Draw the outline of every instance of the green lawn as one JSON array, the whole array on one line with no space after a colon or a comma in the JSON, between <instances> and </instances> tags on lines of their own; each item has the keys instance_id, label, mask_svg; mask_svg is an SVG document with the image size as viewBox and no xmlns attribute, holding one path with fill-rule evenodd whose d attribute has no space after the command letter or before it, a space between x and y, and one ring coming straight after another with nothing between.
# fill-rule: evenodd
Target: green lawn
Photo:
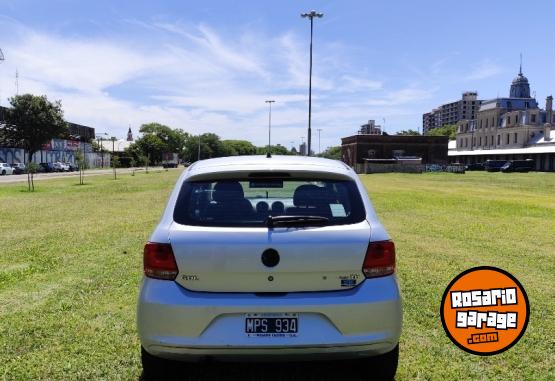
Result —
<instances>
[{"instance_id":1,"label":"green lawn","mask_svg":"<svg viewBox=\"0 0 555 381\"><path fill-rule=\"evenodd\" d=\"M443 174L404 175L400 174L368 175L363 178L377 211L397 245L398 271L405 303L404 331L401 342L401 356L397 380L496 379L555 379L555 174L536 174L469 173L465 175ZM35 194L26 193L22 184L0 186L0 379L138 379L141 371L135 322L135 303L142 270L142 246L159 218L179 171L121 176L116 182L108 176L89 177L85 186L76 185L77 179L38 180ZM438 312L442 293L451 279L466 268L490 264L508 270L521 281L531 300L531 318L526 334L516 346L503 354L491 357L479 357L464 353L452 344L443 332Z\"/></svg>"}]
</instances>

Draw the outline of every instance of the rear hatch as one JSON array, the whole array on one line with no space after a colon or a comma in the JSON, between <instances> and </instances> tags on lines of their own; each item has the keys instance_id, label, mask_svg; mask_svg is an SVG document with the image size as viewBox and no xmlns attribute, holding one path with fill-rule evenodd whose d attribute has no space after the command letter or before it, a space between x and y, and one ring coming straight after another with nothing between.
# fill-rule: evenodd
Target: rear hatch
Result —
<instances>
[{"instance_id":1,"label":"rear hatch","mask_svg":"<svg viewBox=\"0 0 555 381\"><path fill-rule=\"evenodd\" d=\"M176 281L188 289L198 291L229 292L282 292L340 290L354 287L364 279L362 267L370 238L370 230L361 196L355 183L349 179L303 178L301 174L294 177L276 178L219 179L184 182L176 203L169 237L179 271Z\"/></svg>"},{"instance_id":2,"label":"rear hatch","mask_svg":"<svg viewBox=\"0 0 555 381\"><path fill-rule=\"evenodd\" d=\"M198 291L225 292L283 292L336 290L354 287L364 279L361 269L369 242L370 228L366 221L351 225L295 228L281 227L272 229L264 228L223 228L186 226L174 223L169 236L179 270L176 281L187 289ZM275 250L280 260L274 267L263 264L263 253L269 249Z\"/></svg>"}]
</instances>

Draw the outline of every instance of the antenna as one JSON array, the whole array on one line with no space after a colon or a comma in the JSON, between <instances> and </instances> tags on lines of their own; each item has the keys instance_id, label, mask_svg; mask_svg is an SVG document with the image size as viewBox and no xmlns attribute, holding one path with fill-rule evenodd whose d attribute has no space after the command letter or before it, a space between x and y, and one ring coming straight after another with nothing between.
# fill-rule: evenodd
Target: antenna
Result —
<instances>
[{"instance_id":1,"label":"antenna","mask_svg":"<svg viewBox=\"0 0 555 381\"><path fill-rule=\"evenodd\" d=\"M519 75L522 75L522 53L520 53L520 66Z\"/></svg>"}]
</instances>

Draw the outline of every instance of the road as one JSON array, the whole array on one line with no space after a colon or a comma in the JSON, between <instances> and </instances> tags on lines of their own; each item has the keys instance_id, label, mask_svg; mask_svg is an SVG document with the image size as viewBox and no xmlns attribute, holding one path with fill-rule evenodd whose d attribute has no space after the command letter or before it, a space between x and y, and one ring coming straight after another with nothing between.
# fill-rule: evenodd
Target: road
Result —
<instances>
[{"instance_id":1,"label":"road","mask_svg":"<svg viewBox=\"0 0 555 381\"><path fill-rule=\"evenodd\" d=\"M34 180L40 180L61 178L74 177L78 176L80 172L55 172L53 173L38 173L34 175ZM0 176L0 185L4 184L22 182L27 182L27 174L22 174L20 175L12 175ZM110 168L108 169L91 169L85 171L85 176L91 176L112 174L113 170ZM144 171L144 168L118 168L117 170L118 174L128 174L134 171ZM164 170L162 167L149 167L149 171L155 171Z\"/></svg>"}]
</instances>

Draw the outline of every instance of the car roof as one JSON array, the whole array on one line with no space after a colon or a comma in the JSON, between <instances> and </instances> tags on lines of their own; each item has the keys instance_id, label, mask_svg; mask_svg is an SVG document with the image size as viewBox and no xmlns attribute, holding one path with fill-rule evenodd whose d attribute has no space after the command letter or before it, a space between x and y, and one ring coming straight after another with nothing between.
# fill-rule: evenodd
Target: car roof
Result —
<instances>
[{"instance_id":1,"label":"car roof","mask_svg":"<svg viewBox=\"0 0 555 381\"><path fill-rule=\"evenodd\" d=\"M199 176L219 173L242 172L306 172L323 173L339 175L345 177L353 177L353 173L350 167L341 161L327 159L315 157L297 156L273 155L269 158L263 155L257 155L255 156L234 156L203 160L196 162L189 167L187 173L187 177L195 177Z\"/></svg>"}]
</instances>

